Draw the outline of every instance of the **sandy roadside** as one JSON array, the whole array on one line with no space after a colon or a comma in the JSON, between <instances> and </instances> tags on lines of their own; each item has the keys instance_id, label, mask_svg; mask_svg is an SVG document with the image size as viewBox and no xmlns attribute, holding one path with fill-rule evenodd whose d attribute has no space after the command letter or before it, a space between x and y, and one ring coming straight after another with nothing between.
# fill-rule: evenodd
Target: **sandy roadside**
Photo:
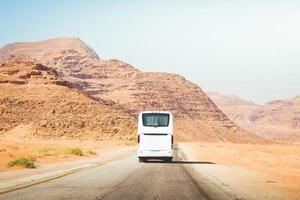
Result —
<instances>
[{"instance_id":1,"label":"sandy roadside","mask_svg":"<svg viewBox=\"0 0 300 200\"><path fill-rule=\"evenodd\" d=\"M295 199L300 199L300 160L299 156L300 146L280 145L251 145L220 143L181 143L179 145L188 160L196 161L202 164L189 165L199 176L198 178L206 179L207 184L203 187L211 186L220 191L219 195L225 194L228 199Z\"/></svg>"},{"instance_id":2,"label":"sandy roadside","mask_svg":"<svg viewBox=\"0 0 300 200\"><path fill-rule=\"evenodd\" d=\"M64 140L60 141L50 140L35 140L13 141L13 143L1 140L0 143L0 147L5 150L0 153L0 191L2 191L18 186L60 175L66 172L99 164L120 157L128 155L135 151L136 147L125 143L122 141L80 141ZM25 157L32 156L36 157L35 166L37 167L33 169L27 169L23 167L19 166L8 168L7 163L13 159L19 158L21 156ZM79 148L83 153L83 155L75 155L69 152L69 149L74 147Z\"/></svg>"}]
</instances>

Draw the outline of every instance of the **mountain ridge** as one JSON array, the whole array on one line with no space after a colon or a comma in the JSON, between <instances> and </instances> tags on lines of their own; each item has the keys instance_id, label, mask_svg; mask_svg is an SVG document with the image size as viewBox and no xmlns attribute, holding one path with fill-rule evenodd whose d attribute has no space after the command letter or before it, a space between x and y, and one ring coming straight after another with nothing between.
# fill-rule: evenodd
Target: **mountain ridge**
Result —
<instances>
[{"instance_id":1,"label":"mountain ridge","mask_svg":"<svg viewBox=\"0 0 300 200\"><path fill-rule=\"evenodd\" d=\"M234 124L211 100L202 90L198 85L187 80L182 76L170 73L160 72L142 72L131 65L115 59L111 60L103 60L89 55L84 49L87 44L76 45L77 49L68 49L64 46L59 46L64 43L59 40L58 44L50 44L49 41L55 43L56 40L46 40L48 43L40 42L42 43L35 42L32 47L32 43L26 43L26 51L20 51L24 49L24 45L20 47L15 46L9 51L0 50L0 57L15 60L10 56L21 52L27 57L36 59L40 63L56 70L63 79L72 84L93 98L100 99L125 108L132 114L136 116L139 111L146 110L167 110L173 112L176 121L175 134L179 140L200 140L211 141L242 142L247 143L266 142L266 140L256 135L243 130ZM43 54L35 55L35 53L39 48L43 50Z\"/></svg>"},{"instance_id":2,"label":"mountain ridge","mask_svg":"<svg viewBox=\"0 0 300 200\"><path fill-rule=\"evenodd\" d=\"M99 59L99 57L95 51L90 47L88 46L78 38L76 37L63 37L61 38L57 38L44 40L40 41L30 42L17 42L9 44L4 45L0 50L0 60L7 60L11 59L11 56L18 57L22 56L27 54L27 51L31 50L31 54L30 57L37 60L42 59L41 57L47 52L54 51L75 50L80 50L80 53L94 59ZM48 49L39 48L44 46L48 47L46 48ZM30 45L30 48L28 48L28 45Z\"/></svg>"},{"instance_id":3,"label":"mountain ridge","mask_svg":"<svg viewBox=\"0 0 300 200\"><path fill-rule=\"evenodd\" d=\"M240 126L250 131L253 131L264 137L274 140L285 141L291 142L295 140L300 141L300 96L296 96L285 100L276 100L270 101L265 104L260 104L248 103L242 99L234 103L233 104L232 100L229 96L216 93L209 92L207 93L217 106L223 110L226 115Z\"/></svg>"}]
</instances>

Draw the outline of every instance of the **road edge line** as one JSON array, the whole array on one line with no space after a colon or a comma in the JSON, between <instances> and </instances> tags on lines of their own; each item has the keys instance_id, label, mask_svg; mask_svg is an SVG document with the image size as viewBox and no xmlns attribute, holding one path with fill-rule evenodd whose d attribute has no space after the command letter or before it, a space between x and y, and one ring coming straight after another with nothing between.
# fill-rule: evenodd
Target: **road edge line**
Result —
<instances>
[{"instance_id":1,"label":"road edge line","mask_svg":"<svg viewBox=\"0 0 300 200\"><path fill-rule=\"evenodd\" d=\"M61 173L57 175L55 175L51 177L46 178L34 181L35 182L25 184L21 184L6 190L2 191L0 191L0 195L6 194L12 192L24 189L37 185L49 182L53 180L59 179L64 177L70 175L83 171L95 168L111 162L129 157L136 151L132 151L125 155L119 156L112 159L108 159L108 160L85 167L81 167L64 172Z\"/></svg>"}]
</instances>

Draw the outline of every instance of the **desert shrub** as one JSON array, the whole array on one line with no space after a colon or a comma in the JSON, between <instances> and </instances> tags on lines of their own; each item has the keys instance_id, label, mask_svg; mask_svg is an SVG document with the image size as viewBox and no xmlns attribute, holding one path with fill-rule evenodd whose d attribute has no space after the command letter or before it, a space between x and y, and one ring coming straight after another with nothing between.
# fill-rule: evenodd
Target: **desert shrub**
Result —
<instances>
[{"instance_id":1,"label":"desert shrub","mask_svg":"<svg viewBox=\"0 0 300 200\"><path fill-rule=\"evenodd\" d=\"M21 166L25 167L26 168L35 168L35 164L34 163L36 159L33 157L20 157L20 158L10 161L7 165L8 167Z\"/></svg>"},{"instance_id":2,"label":"desert shrub","mask_svg":"<svg viewBox=\"0 0 300 200\"><path fill-rule=\"evenodd\" d=\"M98 154L94 151L90 150L87 152L89 155L96 155Z\"/></svg>"},{"instance_id":3,"label":"desert shrub","mask_svg":"<svg viewBox=\"0 0 300 200\"><path fill-rule=\"evenodd\" d=\"M41 148L39 148L38 151L39 153L46 154L49 152L49 148L45 147Z\"/></svg>"},{"instance_id":4,"label":"desert shrub","mask_svg":"<svg viewBox=\"0 0 300 200\"><path fill-rule=\"evenodd\" d=\"M45 156L51 156L55 154L56 154L56 153L55 149L53 149L46 147L42 147L44 148L39 148L38 151L39 153Z\"/></svg>"},{"instance_id":5,"label":"desert shrub","mask_svg":"<svg viewBox=\"0 0 300 200\"><path fill-rule=\"evenodd\" d=\"M130 146L136 145L137 143L137 139L135 138L129 138L129 139L125 141L125 145Z\"/></svg>"},{"instance_id":6,"label":"desert shrub","mask_svg":"<svg viewBox=\"0 0 300 200\"><path fill-rule=\"evenodd\" d=\"M0 152L5 152L7 150L5 149L0 149Z\"/></svg>"},{"instance_id":7,"label":"desert shrub","mask_svg":"<svg viewBox=\"0 0 300 200\"><path fill-rule=\"evenodd\" d=\"M66 152L67 153L76 155L83 156L83 152L80 148L76 147L74 148L68 148Z\"/></svg>"},{"instance_id":8,"label":"desert shrub","mask_svg":"<svg viewBox=\"0 0 300 200\"><path fill-rule=\"evenodd\" d=\"M82 156L84 155L82 150L81 149L77 147L73 147L57 148L54 147L50 148L45 147L43 148L39 148L38 150L39 154L41 154L45 156L58 156L62 158L68 157L66 155L66 154L70 154Z\"/></svg>"}]
</instances>

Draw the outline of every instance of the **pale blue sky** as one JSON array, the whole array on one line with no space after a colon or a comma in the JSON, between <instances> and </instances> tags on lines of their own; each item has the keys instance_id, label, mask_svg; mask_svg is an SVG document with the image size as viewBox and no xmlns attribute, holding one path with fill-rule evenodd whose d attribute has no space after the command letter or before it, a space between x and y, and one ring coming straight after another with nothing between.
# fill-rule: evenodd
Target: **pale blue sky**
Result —
<instances>
[{"instance_id":1,"label":"pale blue sky","mask_svg":"<svg viewBox=\"0 0 300 200\"><path fill-rule=\"evenodd\" d=\"M205 90L211 90L226 94L235 94L247 99L260 103L276 99L288 98L300 94L300 1L248 0L166 1L75 1L53 1L23 0L15 1L1 0L0 5L0 46L13 42L22 41L32 41L65 36L74 36L78 37L95 49L100 57L105 59L116 58L127 62L144 71L158 71L175 72L198 84Z\"/></svg>"}]
</instances>

